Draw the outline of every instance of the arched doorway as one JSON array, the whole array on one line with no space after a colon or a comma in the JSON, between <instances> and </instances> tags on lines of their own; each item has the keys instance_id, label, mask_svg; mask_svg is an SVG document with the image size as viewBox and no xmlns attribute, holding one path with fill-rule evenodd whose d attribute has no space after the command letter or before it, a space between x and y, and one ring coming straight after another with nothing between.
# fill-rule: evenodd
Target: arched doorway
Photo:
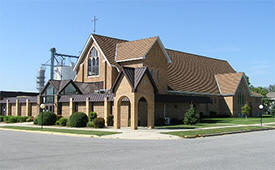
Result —
<instances>
[{"instance_id":1,"label":"arched doorway","mask_svg":"<svg viewBox=\"0 0 275 170\"><path fill-rule=\"evenodd\" d=\"M118 122L119 127L126 127L130 126L131 115L130 100L127 96L124 96L120 97L117 104L118 114L117 116Z\"/></svg>"},{"instance_id":2,"label":"arched doorway","mask_svg":"<svg viewBox=\"0 0 275 170\"><path fill-rule=\"evenodd\" d=\"M148 104L147 100L143 97L141 97L138 102L138 126L140 126L147 127L148 125Z\"/></svg>"}]
</instances>

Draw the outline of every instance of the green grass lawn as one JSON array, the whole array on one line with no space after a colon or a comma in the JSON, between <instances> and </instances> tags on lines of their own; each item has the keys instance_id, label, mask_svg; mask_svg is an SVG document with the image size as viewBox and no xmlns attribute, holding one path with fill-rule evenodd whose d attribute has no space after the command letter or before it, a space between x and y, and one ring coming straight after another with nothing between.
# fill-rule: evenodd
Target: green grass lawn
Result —
<instances>
[{"instance_id":1,"label":"green grass lawn","mask_svg":"<svg viewBox=\"0 0 275 170\"><path fill-rule=\"evenodd\" d=\"M260 118L246 118L248 119L242 118L204 118L201 122L196 124L197 125L186 125L182 124L178 125L158 126L155 128L162 129L191 129L208 127L225 126L236 125L240 124L240 125L259 124L260 124ZM275 124L275 118L269 117L264 117L263 119L263 123L269 123L274 122Z\"/></svg>"},{"instance_id":2,"label":"green grass lawn","mask_svg":"<svg viewBox=\"0 0 275 170\"><path fill-rule=\"evenodd\" d=\"M44 129L38 128L30 127L14 126L2 126L4 127L0 127L1 128L10 129L23 130L32 131L36 131L53 132L63 133L74 134L89 135L93 135L100 136L107 135L118 134L118 132L99 131L89 130L83 130L67 129L50 128L42 128Z\"/></svg>"},{"instance_id":3,"label":"green grass lawn","mask_svg":"<svg viewBox=\"0 0 275 170\"><path fill-rule=\"evenodd\" d=\"M197 137L206 135L210 135L224 133L240 132L249 131L258 130L263 129L261 130L275 129L271 127L252 126L246 126L248 127L235 127L221 128L213 129L195 130L186 131L168 132L163 132L163 134L167 134L174 135L181 137L189 138L192 137Z\"/></svg>"}]
</instances>

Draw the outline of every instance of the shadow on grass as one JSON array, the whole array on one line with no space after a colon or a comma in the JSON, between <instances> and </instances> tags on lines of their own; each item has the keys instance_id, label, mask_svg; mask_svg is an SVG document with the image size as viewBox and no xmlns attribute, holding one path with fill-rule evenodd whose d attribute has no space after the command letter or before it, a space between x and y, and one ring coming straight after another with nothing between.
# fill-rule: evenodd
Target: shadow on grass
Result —
<instances>
[{"instance_id":1,"label":"shadow on grass","mask_svg":"<svg viewBox=\"0 0 275 170\"><path fill-rule=\"evenodd\" d=\"M194 129L198 127L185 127L182 125L183 126L169 125L171 126L159 127L154 127L157 129Z\"/></svg>"}]
</instances>

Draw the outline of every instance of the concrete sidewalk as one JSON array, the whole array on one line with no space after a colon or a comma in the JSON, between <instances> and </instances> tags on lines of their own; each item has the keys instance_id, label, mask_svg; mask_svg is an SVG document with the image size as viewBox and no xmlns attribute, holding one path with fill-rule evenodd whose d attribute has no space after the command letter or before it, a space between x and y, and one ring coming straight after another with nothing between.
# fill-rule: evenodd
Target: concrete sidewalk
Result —
<instances>
[{"instance_id":1,"label":"concrete sidewalk","mask_svg":"<svg viewBox=\"0 0 275 170\"><path fill-rule=\"evenodd\" d=\"M46 128L55 128L66 129L83 130L104 131L116 132L120 132L120 134L108 135L106 135L99 138L110 139L123 139L148 140L166 140L183 139L181 137L165 134L160 134L163 132L185 131L197 130L204 129L213 129L222 128L235 127L256 126L260 126L260 124L247 124L245 125L240 125L224 126L208 127L204 128L188 129L148 129L145 127L140 127L136 130L131 130L131 129L127 127L119 129L114 129L113 127L109 127L101 129L87 128L89 127L79 128L68 127L52 126L43 126ZM36 125L35 125L31 122L27 122L23 123L8 123L10 124L4 123L0 123L0 128L3 126L16 126L33 127L40 128L40 126ZM268 123L262 124L264 125L262 126L275 124L275 122L271 122L273 123Z\"/></svg>"}]
</instances>

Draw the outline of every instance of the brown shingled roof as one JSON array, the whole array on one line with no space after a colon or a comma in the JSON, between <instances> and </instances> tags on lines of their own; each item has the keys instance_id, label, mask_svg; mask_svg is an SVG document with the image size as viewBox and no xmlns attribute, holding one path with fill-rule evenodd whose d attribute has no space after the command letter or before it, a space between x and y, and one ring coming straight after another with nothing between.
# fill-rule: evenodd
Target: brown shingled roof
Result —
<instances>
[{"instance_id":1,"label":"brown shingled roof","mask_svg":"<svg viewBox=\"0 0 275 170\"><path fill-rule=\"evenodd\" d=\"M220 92L220 93L225 95L228 94L232 94L234 95L239 85L244 74L242 73L228 73L224 74L219 74L215 75Z\"/></svg>"},{"instance_id":2,"label":"brown shingled roof","mask_svg":"<svg viewBox=\"0 0 275 170\"><path fill-rule=\"evenodd\" d=\"M108 60L111 64L116 64L114 60L116 48L116 44L124 42L127 42L127 40L123 40L109 37L95 34L92 34L98 44L102 50L104 54Z\"/></svg>"},{"instance_id":3,"label":"brown shingled roof","mask_svg":"<svg viewBox=\"0 0 275 170\"><path fill-rule=\"evenodd\" d=\"M167 49L167 51L172 60L172 63L168 65L168 85L171 90L189 92L208 93L219 94L219 90L215 78L215 74L231 73L235 73L235 70L229 65L227 61L215 59L197 55Z\"/></svg>"},{"instance_id":4,"label":"brown shingled roof","mask_svg":"<svg viewBox=\"0 0 275 170\"><path fill-rule=\"evenodd\" d=\"M230 65L227 61L207 57L188 53L167 49L166 50L172 61L172 63L168 65L168 83L169 89L176 91L191 92L205 93L220 94L217 83L215 79L215 74L235 73L235 71ZM94 38L97 42L106 57L110 63L118 66L117 61L127 59L131 59L144 57L144 56L150 47L149 47L158 37L149 38L140 40L132 41L123 40L94 34L92 34ZM115 62L116 49L117 45L117 57Z\"/></svg>"},{"instance_id":5,"label":"brown shingled roof","mask_svg":"<svg viewBox=\"0 0 275 170\"><path fill-rule=\"evenodd\" d=\"M131 41L120 43L117 44L116 49L116 56L115 61L119 62L120 61L128 60L143 59L147 53L156 41L159 38L157 37L153 37L151 38L141 39L139 40Z\"/></svg>"}]
</instances>

